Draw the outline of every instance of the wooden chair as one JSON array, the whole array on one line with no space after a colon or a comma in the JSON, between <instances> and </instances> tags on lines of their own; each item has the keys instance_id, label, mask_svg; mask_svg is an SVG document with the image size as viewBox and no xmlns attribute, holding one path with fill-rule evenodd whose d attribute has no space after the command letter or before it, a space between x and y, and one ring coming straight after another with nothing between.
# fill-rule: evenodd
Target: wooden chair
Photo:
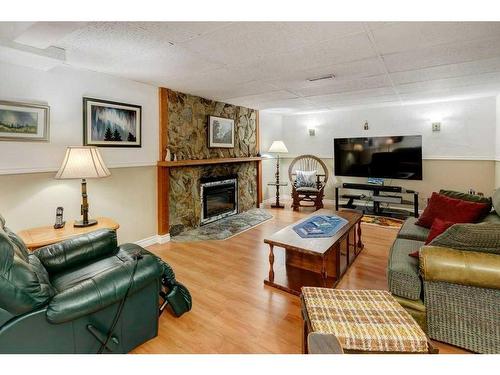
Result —
<instances>
[{"instance_id":1,"label":"wooden chair","mask_svg":"<svg viewBox=\"0 0 500 375\"><path fill-rule=\"evenodd\" d=\"M317 210L323 208L324 189L328 180L328 170L324 162L316 156L310 155L302 155L295 158L290 165L288 172L290 181L292 186L292 207L295 212L301 207L315 207ZM305 171L307 172L316 171L316 187L298 187L296 180L296 171ZM308 202L313 203L303 205L302 202Z\"/></svg>"}]
</instances>

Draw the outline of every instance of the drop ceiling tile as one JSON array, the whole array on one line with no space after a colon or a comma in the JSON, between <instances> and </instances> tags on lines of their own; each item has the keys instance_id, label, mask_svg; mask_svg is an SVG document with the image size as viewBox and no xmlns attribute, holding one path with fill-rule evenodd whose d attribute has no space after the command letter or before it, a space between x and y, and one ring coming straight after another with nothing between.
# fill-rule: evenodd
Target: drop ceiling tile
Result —
<instances>
[{"instance_id":1,"label":"drop ceiling tile","mask_svg":"<svg viewBox=\"0 0 500 375\"><path fill-rule=\"evenodd\" d=\"M347 35L364 32L362 23L353 22L238 22L181 44L186 48L223 63L230 65L246 63L260 59L264 56L278 54L319 42L339 38Z\"/></svg>"},{"instance_id":2,"label":"drop ceiling tile","mask_svg":"<svg viewBox=\"0 0 500 375\"><path fill-rule=\"evenodd\" d=\"M310 87L304 87L292 91L303 97L315 96L329 94L358 91L369 89L374 89L386 87L391 87L391 83L389 79L386 75L380 75L378 76L368 77L350 80L338 80L318 81L322 84L311 85Z\"/></svg>"},{"instance_id":3,"label":"drop ceiling tile","mask_svg":"<svg viewBox=\"0 0 500 375\"><path fill-rule=\"evenodd\" d=\"M396 22L385 26L372 29L374 38L380 53L384 54L417 49L449 43L469 41L479 39L488 39L496 35L500 35L500 23L494 22Z\"/></svg>"},{"instance_id":4,"label":"drop ceiling tile","mask_svg":"<svg viewBox=\"0 0 500 375\"><path fill-rule=\"evenodd\" d=\"M336 94L323 95L307 97L307 100L318 104L322 104L331 103L336 101L347 100L358 100L374 97L378 97L390 95L395 95L394 89L387 87L384 88L381 88L351 92L342 93Z\"/></svg>"},{"instance_id":5,"label":"drop ceiling tile","mask_svg":"<svg viewBox=\"0 0 500 375\"><path fill-rule=\"evenodd\" d=\"M491 58L493 59L488 59L463 63L444 65L428 68L407 71L401 72L391 73L391 78L395 84L409 83L434 80L438 79L458 77L482 73L496 72L500 71L500 58Z\"/></svg>"},{"instance_id":6,"label":"drop ceiling tile","mask_svg":"<svg viewBox=\"0 0 500 375\"><path fill-rule=\"evenodd\" d=\"M367 35L365 33L344 37L334 40L308 45L304 47L276 55L268 56L259 60L258 63L262 69L278 77L300 71L307 71L337 64L339 64L371 58L376 56L371 44Z\"/></svg>"},{"instance_id":7,"label":"drop ceiling tile","mask_svg":"<svg viewBox=\"0 0 500 375\"><path fill-rule=\"evenodd\" d=\"M194 88L189 90L192 94L223 101L233 98L244 97L269 93L275 89L274 87L264 82L258 81L254 81L235 85L224 85L216 87L212 86L208 86L205 88Z\"/></svg>"},{"instance_id":8,"label":"drop ceiling tile","mask_svg":"<svg viewBox=\"0 0 500 375\"><path fill-rule=\"evenodd\" d=\"M498 83L500 87L500 72L496 72L494 73L487 73L462 77L449 78L429 81L404 84L397 85L397 91L402 94L403 93L426 92L425 91L446 89L450 88L471 86L478 85Z\"/></svg>"},{"instance_id":9,"label":"drop ceiling tile","mask_svg":"<svg viewBox=\"0 0 500 375\"><path fill-rule=\"evenodd\" d=\"M419 69L424 68L442 65L459 63L498 57L500 56L500 38L469 42L462 42L451 44L429 47L405 52L383 55L384 61L390 73L395 72Z\"/></svg>"},{"instance_id":10,"label":"drop ceiling tile","mask_svg":"<svg viewBox=\"0 0 500 375\"><path fill-rule=\"evenodd\" d=\"M16 37L20 35L36 22L0 22L0 39L8 41L13 41Z\"/></svg>"}]
</instances>

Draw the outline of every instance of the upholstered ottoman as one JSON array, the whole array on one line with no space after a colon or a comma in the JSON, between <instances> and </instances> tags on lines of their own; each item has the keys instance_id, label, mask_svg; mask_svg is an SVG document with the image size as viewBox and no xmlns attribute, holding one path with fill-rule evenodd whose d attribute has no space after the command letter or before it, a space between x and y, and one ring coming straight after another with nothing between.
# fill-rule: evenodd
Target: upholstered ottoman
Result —
<instances>
[{"instance_id":1,"label":"upholstered ottoman","mask_svg":"<svg viewBox=\"0 0 500 375\"><path fill-rule=\"evenodd\" d=\"M424 332L405 309L399 305L389 292L378 290L341 290L325 288L303 287L301 298L304 322L303 353L422 353L437 353Z\"/></svg>"}]
</instances>

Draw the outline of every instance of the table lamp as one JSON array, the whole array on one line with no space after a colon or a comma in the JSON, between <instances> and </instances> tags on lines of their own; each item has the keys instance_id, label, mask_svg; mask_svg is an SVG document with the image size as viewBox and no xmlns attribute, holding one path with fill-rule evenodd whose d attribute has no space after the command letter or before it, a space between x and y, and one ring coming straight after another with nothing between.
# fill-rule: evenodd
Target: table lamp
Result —
<instances>
[{"instance_id":1,"label":"table lamp","mask_svg":"<svg viewBox=\"0 0 500 375\"><path fill-rule=\"evenodd\" d=\"M60 168L55 177L57 179L81 179L82 199L81 212L83 219L75 222L74 227L85 227L97 224L97 220L89 219L88 215L89 207L87 197L86 178L98 178L107 177L111 174L105 165L97 147L87 146L71 146L67 148L65 157Z\"/></svg>"}]
</instances>

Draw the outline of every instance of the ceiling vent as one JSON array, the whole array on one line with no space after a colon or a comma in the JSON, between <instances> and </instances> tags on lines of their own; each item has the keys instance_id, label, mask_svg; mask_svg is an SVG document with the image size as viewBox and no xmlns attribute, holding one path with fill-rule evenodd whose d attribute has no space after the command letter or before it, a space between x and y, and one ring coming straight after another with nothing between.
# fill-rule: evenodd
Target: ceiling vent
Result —
<instances>
[{"instance_id":1,"label":"ceiling vent","mask_svg":"<svg viewBox=\"0 0 500 375\"><path fill-rule=\"evenodd\" d=\"M332 80L336 77L335 76L334 74L327 74L329 75L319 76L321 77L308 78L307 81L312 82L314 82L324 80Z\"/></svg>"}]
</instances>

